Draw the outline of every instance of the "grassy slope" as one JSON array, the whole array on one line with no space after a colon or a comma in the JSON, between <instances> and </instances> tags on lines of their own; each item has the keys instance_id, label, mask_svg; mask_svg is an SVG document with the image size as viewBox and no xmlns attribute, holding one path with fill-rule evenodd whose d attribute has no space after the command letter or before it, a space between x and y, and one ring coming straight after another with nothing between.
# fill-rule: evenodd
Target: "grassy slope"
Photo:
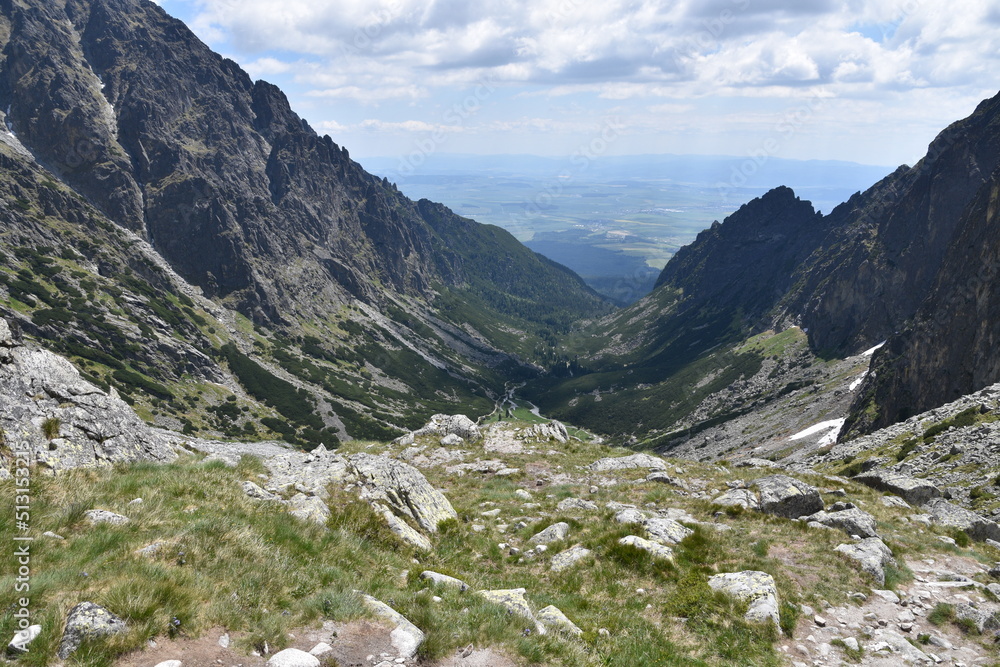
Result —
<instances>
[{"instance_id":1,"label":"grassy slope","mask_svg":"<svg viewBox=\"0 0 1000 667\"><path fill-rule=\"evenodd\" d=\"M287 630L328 618L342 621L366 614L349 591L358 588L388 601L429 635L420 654L435 659L470 643L497 646L531 664L598 665L778 665L773 631L742 622L742 605L709 593L705 582L712 573L756 569L775 575L782 602L820 607L822 600L844 605L848 591L864 590L869 582L832 548L848 540L838 531L814 531L794 522L752 513L731 512L718 521L735 529L724 533L700 528L677 548L675 563L653 563L643 553L617 545L617 539L642 528L615 524L609 511L561 515L554 506L565 497L588 497L601 505L610 500L685 509L701 521L711 521L717 507L660 483L644 482L642 470L617 473L625 482L588 495L589 480L576 468L601 456L627 452L573 441L557 454L504 455L507 464L529 470L529 464L572 475L568 482L537 488L529 476L505 478L447 474L443 469L426 469L429 480L444 491L459 512L459 521L445 525L432 554L415 554L400 546L365 505L334 488L328 530L292 519L276 506L247 500L238 484L264 470L256 460L246 456L236 470L190 458L170 465L142 464L108 470L77 470L58 478L34 477L32 533L53 530L67 540L38 539L32 546L32 606L45 630L21 664L41 666L57 647L63 616L77 601L90 600L106 606L131 624L127 635L82 649L73 664L110 665L114 655L143 645L150 638L172 634L192 637L220 625L238 634L241 648L285 646ZM533 608L555 603L586 632L581 640L521 633L526 623L470 595L439 588L440 604L431 601L417 575L426 568L463 578L474 588L526 588ZM918 532L900 519L905 512L877 503L879 493L845 482L850 500L878 517L881 532L898 555L917 552L923 557L961 553L990 561L982 546L965 549L940 543L932 531ZM519 562L496 547L500 541L522 546L537 530L560 519L571 523L570 539L538 559ZM681 479L705 488L720 489L735 476L724 468L685 462ZM594 552L584 564L556 574L548 569L548 555L578 543ZM131 516L128 526L85 526L82 512L96 506ZM500 533L499 524L512 524L527 513L542 517L540 523ZM0 577L0 606L14 602L13 579ZM541 506L526 510L513 491L526 486ZM0 514L0 537L9 541L14 531L11 511ZM795 634L796 607L783 605L783 626ZM133 552L157 540L165 544L152 560ZM0 618L0 634L12 635L16 621L9 615ZM488 508L502 510L495 520L480 516ZM740 470L743 479L761 476L765 471ZM9 482L1 483L0 493L13 498ZM396 451L399 447L375 445L375 451ZM360 442L348 447L372 451ZM822 486L822 478L805 478Z\"/></svg>"}]
</instances>

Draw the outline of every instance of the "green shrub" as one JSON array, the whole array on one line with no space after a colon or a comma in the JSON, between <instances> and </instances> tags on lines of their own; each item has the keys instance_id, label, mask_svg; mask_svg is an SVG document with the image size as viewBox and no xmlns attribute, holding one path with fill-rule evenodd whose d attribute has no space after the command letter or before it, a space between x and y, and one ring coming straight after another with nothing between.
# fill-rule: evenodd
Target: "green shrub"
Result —
<instances>
[{"instance_id":1,"label":"green shrub","mask_svg":"<svg viewBox=\"0 0 1000 667\"><path fill-rule=\"evenodd\" d=\"M44 436L50 441L59 437L60 436L61 420L57 417L50 417L43 421L41 426Z\"/></svg>"}]
</instances>

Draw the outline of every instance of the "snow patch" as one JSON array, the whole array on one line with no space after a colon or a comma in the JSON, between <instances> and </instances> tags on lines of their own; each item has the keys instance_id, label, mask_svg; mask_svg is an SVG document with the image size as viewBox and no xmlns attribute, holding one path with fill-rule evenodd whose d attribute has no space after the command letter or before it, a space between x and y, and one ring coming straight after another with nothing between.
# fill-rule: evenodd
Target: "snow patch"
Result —
<instances>
[{"instance_id":1,"label":"snow patch","mask_svg":"<svg viewBox=\"0 0 1000 667\"><path fill-rule=\"evenodd\" d=\"M863 382L868 375L868 371L866 369L862 374L851 383L849 387L849 391L852 392L856 390Z\"/></svg>"},{"instance_id":2,"label":"snow patch","mask_svg":"<svg viewBox=\"0 0 1000 667\"><path fill-rule=\"evenodd\" d=\"M881 348L885 345L887 341L884 341L862 353L861 356L869 357L873 355L877 350Z\"/></svg>"},{"instance_id":3,"label":"snow patch","mask_svg":"<svg viewBox=\"0 0 1000 667\"><path fill-rule=\"evenodd\" d=\"M824 431L828 431L818 443L818 446L823 446L835 443L838 436L847 420L843 418L818 423L790 437L789 440L798 440L820 433Z\"/></svg>"}]
</instances>

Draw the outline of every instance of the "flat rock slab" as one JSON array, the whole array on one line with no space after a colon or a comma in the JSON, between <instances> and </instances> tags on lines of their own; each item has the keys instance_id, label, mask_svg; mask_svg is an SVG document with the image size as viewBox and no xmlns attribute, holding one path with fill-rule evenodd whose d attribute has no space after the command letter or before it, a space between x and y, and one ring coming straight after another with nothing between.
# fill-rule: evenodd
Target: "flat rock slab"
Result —
<instances>
[{"instance_id":1,"label":"flat rock slab","mask_svg":"<svg viewBox=\"0 0 1000 667\"><path fill-rule=\"evenodd\" d=\"M839 545L835 550L858 562L862 570L868 574L881 586L885 584L885 577L884 566L891 564L895 566L896 562L891 551L879 538L868 538L856 543Z\"/></svg>"},{"instance_id":2,"label":"flat rock slab","mask_svg":"<svg viewBox=\"0 0 1000 667\"><path fill-rule=\"evenodd\" d=\"M777 626L779 622L778 597L775 581L771 575L760 571L741 571L743 572L721 574L710 577L708 584L713 590L720 591L732 596L750 603L749 608L744 618L751 621L771 621Z\"/></svg>"},{"instance_id":3,"label":"flat rock slab","mask_svg":"<svg viewBox=\"0 0 1000 667\"><path fill-rule=\"evenodd\" d=\"M114 635L126 631L127 625L123 620L104 608L90 601L77 604L68 614L65 628L57 654L59 658L65 660L76 650L85 639L92 639Z\"/></svg>"},{"instance_id":4,"label":"flat rock slab","mask_svg":"<svg viewBox=\"0 0 1000 667\"><path fill-rule=\"evenodd\" d=\"M85 511L84 515L87 521L92 524L100 524L123 525L131 522L128 517L105 510L99 509L94 509Z\"/></svg>"},{"instance_id":5,"label":"flat rock slab","mask_svg":"<svg viewBox=\"0 0 1000 667\"><path fill-rule=\"evenodd\" d=\"M657 518L645 519L642 525L646 530L650 540L667 545L677 544L685 538L693 533L694 531L669 518Z\"/></svg>"},{"instance_id":6,"label":"flat rock slab","mask_svg":"<svg viewBox=\"0 0 1000 667\"><path fill-rule=\"evenodd\" d=\"M873 470L856 476L852 479L876 490L897 495L907 502L913 505L921 505L941 496L940 490L933 484L926 480L913 478L895 471L887 470Z\"/></svg>"},{"instance_id":7,"label":"flat rock slab","mask_svg":"<svg viewBox=\"0 0 1000 667\"><path fill-rule=\"evenodd\" d=\"M796 518L813 514L822 510L824 505L818 490L804 482L785 475L773 475L756 480L751 484L758 492L759 510L766 513L787 518Z\"/></svg>"},{"instance_id":8,"label":"flat rock slab","mask_svg":"<svg viewBox=\"0 0 1000 667\"><path fill-rule=\"evenodd\" d=\"M587 466L587 469L594 472L606 472L619 470L636 469L665 470L667 466L666 462L661 458L647 454L640 453L622 457L609 457L600 459Z\"/></svg>"}]
</instances>

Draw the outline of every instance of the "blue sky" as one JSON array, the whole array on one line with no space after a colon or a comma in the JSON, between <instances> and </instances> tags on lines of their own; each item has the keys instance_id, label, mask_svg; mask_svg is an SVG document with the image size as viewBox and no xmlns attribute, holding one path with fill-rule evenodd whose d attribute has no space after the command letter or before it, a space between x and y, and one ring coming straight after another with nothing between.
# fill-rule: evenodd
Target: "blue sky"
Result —
<instances>
[{"instance_id":1,"label":"blue sky","mask_svg":"<svg viewBox=\"0 0 1000 667\"><path fill-rule=\"evenodd\" d=\"M294 109L318 131L350 149L352 157L395 156L412 162L429 153L525 153L555 156L653 153L755 155L803 159L835 159L882 165L911 164L923 155L930 140L949 123L971 113L979 101L1000 91L1000 8L985 0L673 0L159 0L158 4L191 27L211 47L241 64L253 77L269 80L286 91Z\"/></svg>"}]
</instances>

